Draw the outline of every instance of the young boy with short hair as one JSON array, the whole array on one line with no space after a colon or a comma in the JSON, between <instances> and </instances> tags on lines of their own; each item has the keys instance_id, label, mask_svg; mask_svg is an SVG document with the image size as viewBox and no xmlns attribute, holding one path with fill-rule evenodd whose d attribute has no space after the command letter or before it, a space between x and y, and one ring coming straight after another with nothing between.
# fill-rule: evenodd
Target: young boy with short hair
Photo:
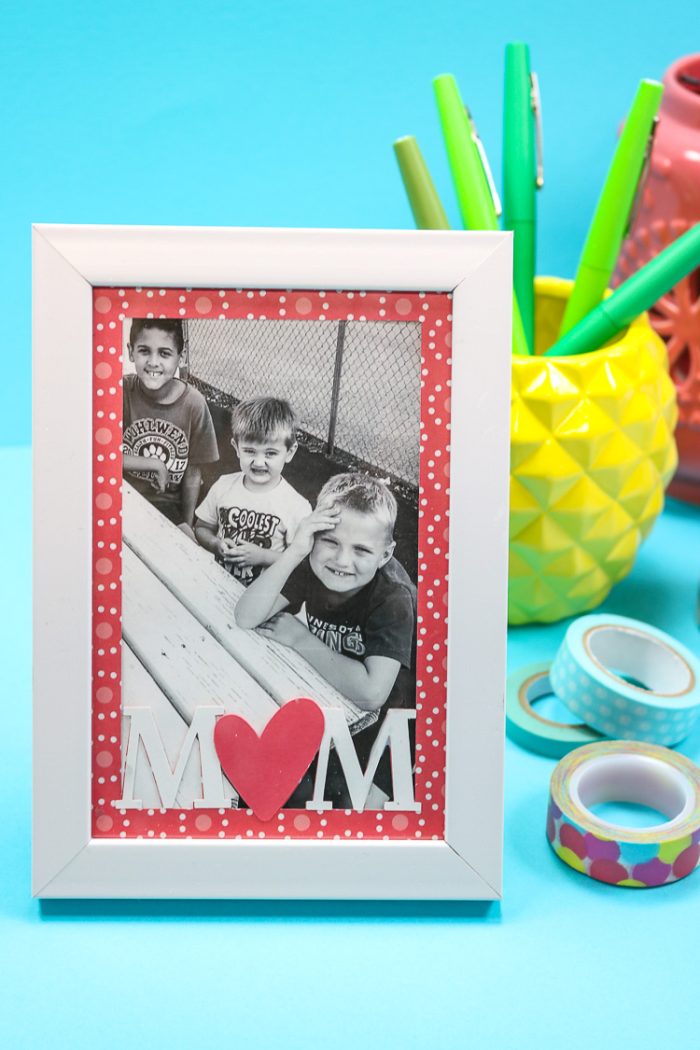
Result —
<instances>
[{"instance_id":1,"label":"young boy with short hair","mask_svg":"<svg viewBox=\"0 0 700 1050\"><path fill-rule=\"evenodd\" d=\"M235 613L239 626L253 628L302 654L319 673L364 711L379 711L379 722L354 736L355 748L364 769L387 707L415 707L414 639L415 631L415 589L403 567L393 557L397 504L386 484L357 472L333 476L321 489L315 511L301 523L291 544L274 564L261 575L238 601ZM326 796L344 808L350 804L344 778L333 751L329 765ZM391 791L389 757L385 751L373 781L387 797ZM305 606L305 624L293 614Z\"/></svg>"},{"instance_id":2,"label":"young boy with short hair","mask_svg":"<svg viewBox=\"0 0 700 1050\"><path fill-rule=\"evenodd\" d=\"M132 485L167 517L194 538L192 527L201 485L201 465L214 462L220 458L212 419L203 394L175 375L182 359L184 340L181 320L134 318L131 325L127 352L137 371L123 378L123 469Z\"/></svg>"},{"instance_id":3,"label":"young boy with short hair","mask_svg":"<svg viewBox=\"0 0 700 1050\"><path fill-rule=\"evenodd\" d=\"M274 564L292 540L301 521L311 513L311 505L281 475L297 451L296 420L288 401L269 397L260 397L240 402L231 412L232 442L240 462L241 472L220 476L196 511L196 536L200 544L213 553L232 575L247 585L266 567Z\"/></svg>"}]
</instances>

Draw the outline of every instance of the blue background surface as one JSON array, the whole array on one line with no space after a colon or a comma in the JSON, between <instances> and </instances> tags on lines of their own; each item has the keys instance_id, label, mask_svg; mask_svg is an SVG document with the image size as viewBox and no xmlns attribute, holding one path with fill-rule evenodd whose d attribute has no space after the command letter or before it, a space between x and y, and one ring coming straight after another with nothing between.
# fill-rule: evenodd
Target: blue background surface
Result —
<instances>
[{"instance_id":1,"label":"blue background surface","mask_svg":"<svg viewBox=\"0 0 700 1050\"><path fill-rule=\"evenodd\" d=\"M402 2L219 2L73 0L69 5L16 0L2 5L0 20L0 96L3 100L0 290L5 333L3 381L0 387L0 445L29 442L30 224L35 222L411 228L413 224L390 145L397 136L417 135L453 224L459 222L433 100L431 79L440 72L453 72L473 113L500 186L503 49L507 40L527 40L543 94L546 186L539 199L539 272L571 277L614 145L617 131L641 77L660 77L672 60L700 45L688 32L698 21L694 0L679 0L661 21L652 2L588 0L579 7L543 0L538 3Z\"/></svg>"},{"instance_id":2,"label":"blue background surface","mask_svg":"<svg viewBox=\"0 0 700 1050\"><path fill-rule=\"evenodd\" d=\"M1 314L5 325L0 410L0 445L0 475L11 503L0 520L3 760L0 764L0 955L0 1020L6 1046L118 1047L129 1039L146 1046L383 1047L527 1046L580 1048L673 1045L695 1038L700 875L652 892L625 891L596 884L559 864L543 838L550 761L506 744L505 902L500 906L392 904L38 904L30 900L30 519L29 442L30 222L410 227L411 221L390 148L394 137L416 133L455 225L458 220L432 100L431 77L454 71L475 116L499 182L503 46L509 38L529 41L543 91L547 187L540 199L539 271L571 276L618 129L640 76L660 76L673 59L700 46L688 33L697 22L697 4L678 0L669 17L650 3L522 4L416 3L283 3L77 2L70 4L6 3L0 16L0 70L3 147ZM700 650L693 614L699 569L697 512L672 502L641 552L632 574L614 590L603 609L648 620ZM567 624L510 631L509 666L552 658ZM700 761L700 730L680 750Z\"/></svg>"}]
</instances>

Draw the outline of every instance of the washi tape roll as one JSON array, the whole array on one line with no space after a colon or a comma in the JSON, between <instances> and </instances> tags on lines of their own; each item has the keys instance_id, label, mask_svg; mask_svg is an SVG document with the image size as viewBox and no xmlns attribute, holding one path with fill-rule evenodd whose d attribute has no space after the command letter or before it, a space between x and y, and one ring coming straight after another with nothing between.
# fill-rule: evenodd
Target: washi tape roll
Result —
<instances>
[{"instance_id":1,"label":"washi tape roll","mask_svg":"<svg viewBox=\"0 0 700 1050\"><path fill-rule=\"evenodd\" d=\"M602 739L600 734L585 724L562 723L542 717L532 706L536 701L553 694L549 676L551 661L521 667L508 677L506 689L506 728L509 738L529 750L551 757L561 757L577 747Z\"/></svg>"},{"instance_id":2,"label":"washi tape roll","mask_svg":"<svg viewBox=\"0 0 700 1050\"><path fill-rule=\"evenodd\" d=\"M700 664L690 651L668 635L644 623L620 616L592 615L578 618L569 628L550 671L550 681L555 694L580 719L606 736L632 740L639 740L672 746L688 736L700 711Z\"/></svg>"},{"instance_id":3,"label":"washi tape roll","mask_svg":"<svg viewBox=\"0 0 700 1050\"><path fill-rule=\"evenodd\" d=\"M700 862L700 769L683 755L651 744L616 741L603 741L574 750L560 761L552 774L547 822L547 838L560 859L576 870L602 882L621 886L642 888L658 886L676 881L690 874ZM669 818L666 822L643 828L626 827L609 823L596 816L589 808L604 802L629 802L654 808Z\"/></svg>"}]
</instances>

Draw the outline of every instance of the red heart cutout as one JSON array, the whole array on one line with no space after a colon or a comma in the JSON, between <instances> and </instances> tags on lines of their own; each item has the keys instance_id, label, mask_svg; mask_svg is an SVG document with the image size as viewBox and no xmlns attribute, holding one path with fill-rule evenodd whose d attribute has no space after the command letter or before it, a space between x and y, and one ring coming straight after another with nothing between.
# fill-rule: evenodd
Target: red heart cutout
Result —
<instances>
[{"instance_id":1,"label":"red heart cutout","mask_svg":"<svg viewBox=\"0 0 700 1050\"><path fill-rule=\"evenodd\" d=\"M240 715L228 714L218 719L214 731L214 744L219 761L225 774L258 818L264 821L270 820L290 797L309 767L320 746L325 726L323 712L313 700L306 698L297 698L286 703L273 715L260 736Z\"/></svg>"}]
</instances>

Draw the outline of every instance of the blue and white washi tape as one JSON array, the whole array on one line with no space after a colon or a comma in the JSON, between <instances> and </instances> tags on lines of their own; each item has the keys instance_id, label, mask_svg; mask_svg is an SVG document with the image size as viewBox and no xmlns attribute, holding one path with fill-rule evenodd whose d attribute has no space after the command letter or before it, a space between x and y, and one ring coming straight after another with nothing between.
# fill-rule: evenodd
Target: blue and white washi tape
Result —
<instances>
[{"instance_id":1,"label":"blue and white washi tape","mask_svg":"<svg viewBox=\"0 0 700 1050\"><path fill-rule=\"evenodd\" d=\"M508 737L529 750L547 756L560 758L572 750L601 739L600 734L587 725L557 722L541 715L533 706L537 701L554 694L549 680L551 662L529 665L519 668L508 677L506 687L506 730Z\"/></svg>"},{"instance_id":2,"label":"blue and white washi tape","mask_svg":"<svg viewBox=\"0 0 700 1050\"><path fill-rule=\"evenodd\" d=\"M700 712L700 662L687 648L665 633L649 625L629 618L610 615L581 616L570 626L550 671L551 688L563 703L584 722L606 736L673 746L689 734Z\"/></svg>"}]
</instances>

